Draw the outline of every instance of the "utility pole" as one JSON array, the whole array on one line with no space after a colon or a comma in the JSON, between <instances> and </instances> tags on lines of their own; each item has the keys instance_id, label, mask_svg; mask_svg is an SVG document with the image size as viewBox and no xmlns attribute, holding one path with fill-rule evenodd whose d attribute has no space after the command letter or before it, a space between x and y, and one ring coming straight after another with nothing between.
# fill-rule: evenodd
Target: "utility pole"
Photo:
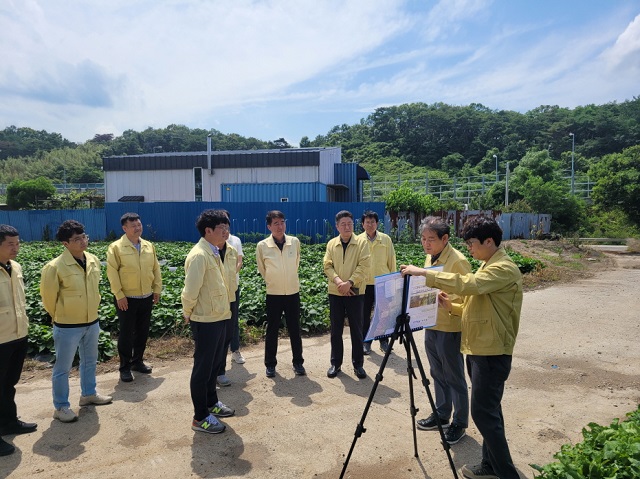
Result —
<instances>
[{"instance_id":1,"label":"utility pole","mask_svg":"<svg viewBox=\"0 0 640 479\"><path fill-rule=\"evenodd\" d=\"M506 166L505 187L505 207L508 207L509 203L509 163L507 160Z\"/></svg>"},{"instance_id":2,"label":"utility pole","mask_svg":"<svg viewBox=\"0 0 640 479\"><path fill-rule=\"evenodd\" d=\"M575 194L575 158L574 160L575 154L575 136L573 132L572 131L569 135L571 136L572 140L572 146L571 167L571 194Z\"/></svg>"}]
</instances>

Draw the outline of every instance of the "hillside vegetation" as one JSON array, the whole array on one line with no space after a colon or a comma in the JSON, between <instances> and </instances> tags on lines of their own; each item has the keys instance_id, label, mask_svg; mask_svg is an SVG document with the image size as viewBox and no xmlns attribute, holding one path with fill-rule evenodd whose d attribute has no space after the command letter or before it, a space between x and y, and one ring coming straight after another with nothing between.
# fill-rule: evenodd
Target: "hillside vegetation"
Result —
<instances>
[{"instance_id":1,"label":"hillside vegetation","mask_svg":"<svg viewBox=\"0 0 640 479\"><path fill-rule=\"evenodd\" d=\"M374 178L392 174L402 178L419 177L445 181L482 176L495 178L497 172L499 180L470 199L470 208L502 209L505 202L504 173L509 162L509 211L549 213L553 215L553 229L564 234L585 236L630 237L639 235L640 207L640 97L625 102L582 106L572 109L555 106L541 106L525 113L491 109L479 104L462 106L417 103L379 108L356 124L335 126L325 135L300 140L300 147L341 146L344 161L358 161ZM191 129L179 124L158 129L148 128L141 132L127 130L119 137L105 131L82 144L71 143L59 134L12 126L0 131L0 184L44 177L55 183L97 182L102 180L101 158L110 155L127 155L158 152L204 151L209 133L215 150L278 148L292 147L282 138L269 142L211 130ZM573 193L568 180L573 166L575 181L592 183L590 199ZM445 202L433 203L439 207L462 207L452 198L444 198Z\"/></svg>"}]
</instances>

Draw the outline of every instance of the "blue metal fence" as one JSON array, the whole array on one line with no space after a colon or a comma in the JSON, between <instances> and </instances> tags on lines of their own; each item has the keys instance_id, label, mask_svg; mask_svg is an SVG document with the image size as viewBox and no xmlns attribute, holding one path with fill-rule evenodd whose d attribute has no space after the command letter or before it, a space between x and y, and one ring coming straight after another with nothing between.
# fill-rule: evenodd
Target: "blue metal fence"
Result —
<instances>
[{"instance_id":1,"label":"blue metal fence","mask_svg":"<svg viewBox=\"0 0 640 479\"><path fill-rule=\"evenodd\" d=\"M269 210L281 210L287 218L287 233L294 235L306 235L311 242L323 242L337 234L334 226L336 213L341 210L349 210L358 221L365 210L372 210L377 212L380 218L384 218L385 204L380 202L350 203L305 202L241 203L209 202L191 202L173 203L105 203L106 225L107 234L112 231L118 235L122 232L119 220L122 214L129 211L138 213L145 228L145 237L151 240L162 241L196 241L199 235L195 227L195 219L205 209L225 209L230 212L232 233L238 235L245 241L261 239L270 234L266 227L265 215Z\"/></svg>"},{"instance_id":2,"label":"blue metal fence","mask_svg":"<svg viewBox=\"0 0 640 479\"><path fill-rule=\"evenodd\" d=\"M197 241L199 236L195 226L196 217L205 209L227 209L231 216L231 231L246 241L254 242L268 235L265 218L268 210L280 210L287 216L287 234L303 235L305 242L322 243L337 234L334 225L336 212L345 209L351 211L357 224L364 210L376 211L387 232L394 226L398 227L398 234L410 223L415 231L420 220L413 214L399 214L393 221L385 211L385 204L378 202L337 203L315 202L232 203L214 202L188 202L184 203L107 203L103 209L0 211L0 223L9 224L17 228L23 241L53 240L58 227L65 220L74 219L84 224L87 233L93 240L103 240L111 234L119 237L122 233L120 218L123 213L131 211L140 214L145 229L144 237L157 241ZM551 216L542 214L510 213L471 211L450 211L445 216L455 227L456 231L460 230L467 217L479 214L488 214L496 218L505 233L503 239L524 238L536 238L541 233L550 233Z\"/></svg>"},{"instance_id":3,"label":"blue metal fence","mask_svg":"<svg viewBox=\"0 0 640 479\"><path fill-rule=\"evenodd\" d=\"M66 220L71 219L77 220L85 226L85 231L92 239L101 240L106 239L105 220L105 209L75 209L73 210L32 210L10 211L0 211L0 223L13 225L19 232L21 241L39 241L45 239L54 240L59 225Z\"/></svg>"}]
</instances>

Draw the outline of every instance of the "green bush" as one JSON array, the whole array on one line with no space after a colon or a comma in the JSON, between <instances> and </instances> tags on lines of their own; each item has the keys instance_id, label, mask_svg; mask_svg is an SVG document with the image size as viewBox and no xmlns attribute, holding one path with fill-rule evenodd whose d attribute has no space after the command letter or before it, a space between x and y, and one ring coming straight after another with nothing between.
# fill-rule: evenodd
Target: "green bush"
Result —
<instances>
[{"instance_id":1,"label":"green bush","mask_svg":"<svg viewBox=\"0 0 640 479\"><path fill-rule=\"evenodd\" d=\"M628 413L626 420L621 422L616 418L608 428L591 422L582 431L583 441L575 445L565 444L553 457L559 461L542 466L531 464L532 468L541 473L533 477L544 479L635 479L640 477L640 406L636 410Z\"/></svg>"}]
</instances>

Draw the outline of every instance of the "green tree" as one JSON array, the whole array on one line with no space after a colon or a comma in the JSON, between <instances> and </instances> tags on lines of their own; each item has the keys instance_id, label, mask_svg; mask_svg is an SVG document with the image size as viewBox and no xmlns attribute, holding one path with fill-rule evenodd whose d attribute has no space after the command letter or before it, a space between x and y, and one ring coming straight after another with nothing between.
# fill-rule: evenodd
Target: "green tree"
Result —
<instances>
[{"instance_id":1,"label":"green tree","mask_svg":"<svg viewBox=\"0 0 640 479\"><path fill-rule=\"evenodd\" d=\"M7 188L7 203L10 208L17 209L23 209L33 207L37 207L38 202L46 200L53 196L56 192L55 188L49 179L42 177L36 179L20 181L20 180L13 181Z\"/></svg>"},{"instance_id":2,"label":"green tree","mask_svg":"<svg viewBox=\"0 0 640 479\"><path fill-rule=\"evenodd\" d=\"M620 153L607 155L599 162L591 167L589 174L596 181L592 197L595 203L609 210L616 208L622 208L636 224L640 224L640 145L625 149Z\"/></svg>"},{"instance_id":3,"label":"green tree","mask_svg":"<svg viewBox=\"0 0 640 479\"><path fill-rule=\"evenodd\" d=\"M426 195L413 191L409 185L405 183L400 187L386 196L384 200L386 204L386 208L390 211L397 212L403 211L417 213L424 213L429 214L440 209L440 203L438 199L432 195Z\"/></svg>"}]
</instances>

